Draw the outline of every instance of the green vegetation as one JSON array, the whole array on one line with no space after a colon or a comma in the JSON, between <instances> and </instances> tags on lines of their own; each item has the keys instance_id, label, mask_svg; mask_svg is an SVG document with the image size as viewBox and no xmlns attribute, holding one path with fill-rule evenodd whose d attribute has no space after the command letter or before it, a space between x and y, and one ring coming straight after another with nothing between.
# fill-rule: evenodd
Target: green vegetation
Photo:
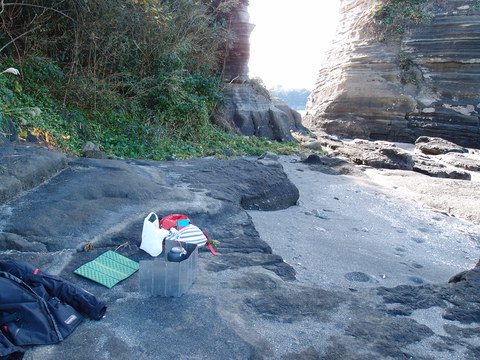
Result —
<instances>
[{"instance_id":1,"label":"green vegetation","mask_svg":"<svg viewBox=\"0 0 480 360\"><path fill-rule=\"evenodd\" d=\"M415 63L412 58L410 54L409 54L404 51L400 51L398 55L398 61L399 67L401 71L401 80L400 78L402 84L409 84L418 85L418 81L417 74L415 70Z\"/></svg>"},{"instance_id":2,"label":"green vegetation","mask_svg":"<svg viewBox=\"0 0 480 360\"><path fill-rule=\"evenodd\" d=\"M377 6L373 14L373 24L376 35L379 40L387 42L391 40L398 40L403 36L409 27L429 22L432 18L432 14L428 12L428 6L432 4L432 0L382 0L377 3ZM409 84L418 85L419 81L416 65L411 55L403 51L399 51L397 57L398 61L398 65L401 71L400 80L401 84Z\"/></svg>"},{"instance_id":3,"label":"green vegetation","mask_svg":"<svg viewBox=\"0 0 480 360\"><path fill-rule=\"evenodd\" d=\"M111 157L164 159L171 156L178 159L208 155L221 155L224 149L232 150L234 155L258 154L268 149L279 152L291 151L293 144L279 144L263 139L240 137L222 131L212 125L211 118L223 116L216 109L222 101L222 84L220 78L225 50L230 38L228 23L232 10L245 0L35 0L23 1L13 0L5 4L0 14L0 72L9 68L19 69L19 75L10 72L0 73L0 130L5 132L7 120L18 124L21 138L32 134L48 146L79 155L86 140L96 143Z\"/></svg>"},{"instance_id":4,"label":"green vegetation","mask_svg":"<svg viewBox=\"0 0 480 360\"><path fill-rule=\"evenodd\" d=\"M429 3L430 0L383 0L377 3L377 7L373 15L375 25L378 35L381 40L386 40L403 35L409 26L416 25L431 21L432 15L425 10L425 6Z\"/></svg>"},{"instance_id":5,"label":"green vegetation","mask_svg":"<svg viewBox=\"0 0 480 360\"><path fill-rule=\"evenodd\" d=\"M478 10L479 8L480 10L480 0L477 0L473 6L468 10L468 13L472 13Z\"/></svg>"},{"instance_id":6,"label":"green vegetation","mask_svg":"<svg viewBox=\"0 0 480 360\"><path fill-rule=\"evenodd\" d=\"M257 93L261 94L263 96L267 99L271 100L271 94L269 90L267 88L263 80L259 77L254 77L250 79L250 83L253 87Z\"/></svg>"}]
</instances>

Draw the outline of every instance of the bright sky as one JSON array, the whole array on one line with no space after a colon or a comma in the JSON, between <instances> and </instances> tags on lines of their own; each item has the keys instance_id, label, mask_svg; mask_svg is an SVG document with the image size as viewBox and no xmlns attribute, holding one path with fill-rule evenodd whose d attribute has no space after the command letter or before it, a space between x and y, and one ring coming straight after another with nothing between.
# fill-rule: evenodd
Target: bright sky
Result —
<instances>
[{"instance_id":1,"label":"bright sky","mask_svg":"<svg viewBox=\"0 0 480 360\"><path fill-rule=\"evenodd\" d=\"M250 16L250 22L256 25L250 37L251 44L249 65L250 71L250 77L261 77L269 89L280 84L286 88L306 88L312 91L322 58L334 35L339 17L339 0L250 0L249 10Z\"/></svg>"}]
</instances>

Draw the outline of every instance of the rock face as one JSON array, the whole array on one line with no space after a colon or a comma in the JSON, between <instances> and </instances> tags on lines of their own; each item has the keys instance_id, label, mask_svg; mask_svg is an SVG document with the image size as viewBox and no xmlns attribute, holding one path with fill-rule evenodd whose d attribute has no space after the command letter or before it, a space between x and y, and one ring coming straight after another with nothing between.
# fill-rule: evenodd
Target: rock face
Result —
<instances>
[{"instance_id":1,"label":"rock face","mask_svg":"<svg viewBox=\"0 0 480 360\"><path fill-rule=\"evenodd\" d=\"M230 21L230 28L233 33L235 38L228 50L223 73L223 79L225 82L240 81L248 81L249 79L248 75L249 73L248 63L250 55L250 48L249 37L254 28L253 24L249 23L248 5L239 5L238 9L234 12Z\"/></svg>"},{"instance_id":2,"label":"rock face","mask_svg":"<svg viewBox=\"0 0 480 360\"><path fill-rule=\"evenodd\" d=\"M186 213L215 238L220 240L219 231L228 235L219 247L219 251L248 253L257 247L256 240L260 241L251 223L244 215L243 209L274 210L294 205L299 197L298 190L286 177L279 163L261 161L200 159L189 161L174 161L165 163L135 160L128 161L73 158L68 161L62 154L45 150L36 146L15 143L10 146L10 156L1 156L4 152L0 152L0 164L5 173L2 177L0 204L10 200L9 206L0 206L0 250L15 249L21 251L58 251L62 249L82 249L88 242L97 247L104 247L114 243L122 244L122 239L136 239L141 232L142 216L152 211L160 215L170 213ZM238 233L229 225L233 220L242 224L242 234ZM259 246L261 252L271 253L269 246L262 242ZM28 174L19 179L18 172L21 168ZM212 219L218 216L220 220L216 226ZM250 234L243 239L243 231ZM29 164L28 158L37 159ZM115 235L106 229L114 229ZM110 215L115 208L115 216Z\"/></svg>"},{"instance_id":3,"label":"rock face","mask_svg":"<svg viewBox=\"0 0 480 360\"><path fill-rule=\"evenodd\" d=\"M279 99L271 100L268 95L260 91L253 85L249 82L242 84L230 84L226 87L225 96L225 115L232 127L243 135L265 137L279 141L289 141L294 140L290 131L303 131L307 130L301 125L301 115L289 107Z\"/></svg>"},{"instance_id":4,"label":"rock face","mask_svg":"<svg viewBox=\"0 0 480 360\"><path fill-rule=\"evenodd\" d=\"M408 142L413 142L420 136L440 137L462 146L480 148L480 124L479 115L480 107L478 94L480 79L480 11L475 0L454 0L438 2L429 1L427 9L433 16L429 23L419 25L407 32L400 42L381 43L366 29L377 1L371 0L342 0L342 18L335 41L319 73L316 88L309 99L304 124L310 128L320 128L329 133L354 138Z\"/></svg>"},{"instance_id":5,"label":"rock face","mask_svg":"<svg viewBox=\"0 0 480 360\"><path fill-rule=\"evenodd\" d=\"M439 211L452 216L464 219L476 224L480 224L480 214L477 204L480 200L479 184L480 150L468 148L461 148L438 138L420 137L417 145L402 143L392 143L384 141L352 140L343 139L323 133L315 133L316 139L306 136L301 139L302 145L310 150L301 154L301 161L308 164L310 168L322 173L333 174L355 175L359 177L366 176L379 182L392 191L399 189L405 189L409 197ZM320 149L327 151L328 155L315 155L311 152Z\"/></svg>"},{"instance_id":6,"label":"rock face","mask_svg":"<svg viewBox=\"0 0 480 360\"><path fill-rule=\"evenodd\" d=\"M471 180L472 174L480 165L477 151L465 149L439 138L420 137L415 148L408 150L391 143L383 141L372 141L356 139L352 141L344 142L338 139L324 137L322 141L315 141L303 144L308 148L313 149L321 147L332 150L334 155L348 158L355 164L368 166L380 169L393 169L414 171L432 177L462 180Z\"/></svg>"},{"instance_id":7,"label":"rock face","mask_svg":"<svg viewBox=\"0 0 480 360\"><path fill-rule=\"evenodd\" d=\"M446 154L452 152L463 153L467 153L468 150L457 145L440 138L434 138L423 136L418 138L415 142L417 149L423 153L429 155L433 155Z\"/></svg>"},{"instance_id":8,"label":"rock face","mask_svg":"<svg viewBox=\"0 0 480 360\"><path fill-rule=\"evenodd\" d=\"M248 65L250 50L249 36L255 25L249 23L248 5L240 5L234 14L232 18L230 27L235 37L230 47L225 61L223 79L226 84L224 92L225 97L224 110L226 124L222 125L242 135L267 137L279 141L293 141L291 131L307 131L301 124L301 115L279 99L271 99L267 92L249 79L248 72Z\"/></svg>"},{"instance_id":9,"label":"rock face","mask_svg":"<svg viewBox=\"0 0 480 360\"><path fill-rule=\"evenodd\" d=\"M0 184L10 177L24 184L18 193L9 192L0 202L0 258L25 261L50 274L59 276L87 290L108 303L106 317L99 321L87 321L63 342L51 345L27 347L25 359L61 359L84 360L87 347L91 358L158 360L194 358L199 359L406 359L478 359L479 313L478 293L479 285L479 267L456 275L450 283L430 284L383 287L365 281L374 277L358 271L347 274L348 288L334 286L326 289L295 280L302 268L285 262L260 235L246 210L281 210L298 203L299 191L286 175L284 165L274 154L266 154L260 159L242 158L231 160L202 159L166 162L72 158L53 152L49 156L37 144L0 144L0 168L5 176ZM135 261L153 259L139 248L143 219L151 210L160 215L177 212L185 213L214 240L220 240L219 257L202 250L199 255L197 280L189 291L179 298L149 297L139 292L139 272L110 289L74 274L75 269L110 249ZM327 221L320 211L313 216L300 214L297 204L290 220ZM299 247L306 237L284 231L279 237L288 240L288 248ZM44 178L40 184L20 179L17 175L25 166L33 178ZM411 270L424 266L404 257L401 265ZM278 211L274 211L275 223L269 230L277 228L280 220ZM352 192L349 185L348 196L335 202L351 201ZM340 228L353 231L340 220ZM27 158L44 160L27 164ZM395 230L402 242L405 235ZM441 235L430 229L435 239ZM362 247L362 256L369 256ZM359 288L358 283L371 285Z\"/></svg>"},{"instance_id":10,"label":"rock face","mask_svg":"<svg viewBox=\"0 0 480 360\"><path fill-rule=\"evenodd\" d=\"M0 204L1 204L17 195L21 192L29 189L42 183L58 172L64 169L67 165L67 159L63 154L56 152L52 152L32 144L16 145L8 140L4 142L0 142Z\"/></svg>"}]
</instances>

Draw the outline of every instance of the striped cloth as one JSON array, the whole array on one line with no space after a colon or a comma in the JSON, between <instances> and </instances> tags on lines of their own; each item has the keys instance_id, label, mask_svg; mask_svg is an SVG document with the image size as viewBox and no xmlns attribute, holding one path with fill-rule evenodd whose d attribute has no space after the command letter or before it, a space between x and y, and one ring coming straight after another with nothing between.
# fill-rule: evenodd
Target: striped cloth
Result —
<instances>
[{"instance_id":1,"label":"striped cloth","mask_svg":"<svg viewBox=\"0 0 480 360\"><path fill-rule=\"evenodd\" d=\"M198 248L206 244L207 240L206 236L203 233L197 226L191 224L179 230L179 239L180 241L190 243L197 244Z\"/></svg>"}]
</instances>

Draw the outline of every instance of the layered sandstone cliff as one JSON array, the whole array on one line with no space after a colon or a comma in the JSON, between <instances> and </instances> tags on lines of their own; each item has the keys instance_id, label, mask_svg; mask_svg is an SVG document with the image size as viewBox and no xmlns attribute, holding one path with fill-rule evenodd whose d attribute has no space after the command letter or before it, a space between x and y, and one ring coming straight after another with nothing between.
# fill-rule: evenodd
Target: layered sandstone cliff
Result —
<instances>
[{"instance_id":1,"label":"layered sandstone cliff","mask_svg":"<svg viewBox=\"0 0 480 360\"><path fill-rule=\"evenodd\" d=\"M223 80L226 82L241 82L249 80L249 72L248 63L250 56L250 43L249 41L250 35L255 26L249 22L248 5L240 5L238 9L232 14L232 18L230 20L230 29L234 37L228 49L225 60L223 72Z\"/></svg>"},{"instance_id":2,"label":"layered sandstone cliff","mask_svg":"<svg viewBox=\"0 0 480 360\"><path fill-rule=\"evenodd\" d=\"M224 91L225 101L224 105L225 123L220 124L239 134L250 136L257 136L270 138L279 141L286 141L293 140L291 131L306 131L301 122L301 115L279 99L272 99L266 90L261 88L258 84L250 80L248 66L250 51L250 35L255 26L249 22L248 5L240 5L233 15L230 23L230 27L234 38L230 46L225 60L223 78L225 85Z\"/></svg>"},{"instance_id":3,"label":"layered sandstone cliff","mask_svg":"<svg viewBox=\"0 0 480 360\"><path fill-rule=\"evenodd\" d=\"M418 137L423 135L440 137L468 147L480 147L480 8L477 0L448 0L427 2L425 9L431 14L431 20L409 29L399 41L380 41L375 33L371 31L372 14L378 6L378 0L342 0L342 16L336 39L319 72L316 87L309 100L304 124L312 129L320 128L329 133L367 139L412 142Z\"/></svg>"}]
</instances>

